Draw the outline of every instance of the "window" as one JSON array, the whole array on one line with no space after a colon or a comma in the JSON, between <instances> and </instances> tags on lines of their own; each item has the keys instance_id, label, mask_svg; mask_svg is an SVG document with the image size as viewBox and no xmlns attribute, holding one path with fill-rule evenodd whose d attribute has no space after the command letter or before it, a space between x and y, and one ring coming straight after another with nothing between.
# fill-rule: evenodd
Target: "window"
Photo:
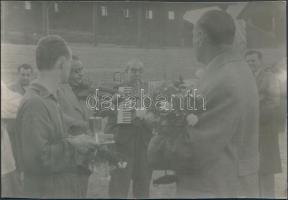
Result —
<instances>
[{"instance_id":1,"label":"window","mask_svg":"<svg viewBox=\"0 0 288 200\"><path fill-rule=\"evenodd\" d=\"M130 16L129 9L128 8L123 10L123 14L125 18L129 18Z\"/></svg>"},{"instance_id":2,"label":"window","mask_svg":"<svg viewBox=\"0 0 288 200\"><path fill-rule=\"evenodd\" d=\"M174 20L175 19L175 15L174 11L168 11L168 19L170 20Z\"/></svg>"},{"instance_id":3,"label":"window","mask_svg":"<svg viewBox=\"0 0 288 200\"><path fill-rule=\"evenodd\" d=\"M24 1L24 6L26 10L31 10L31 1Z\"/></svg>"},{"instance_id":4,"label":"window","mask_svg":"<svg viewBox=\"0 0 288 200\"><path fill-rule=\"evenodd\" d=\"M55 13L58 13L59 11L58 3L54 3L54 9Z\"/></svg>"},{"instance_id":5,"label":"window","mask_svg":"<svg viewBox=\"0 0 288 200\"><path fill-rule=\"evenodd\" d=\"M101 6L101 16L108 16L108 11L106 6Z\"/></svg>"},{"instance_id":6,"label":"window","mask_svg":"<svg viewBox=\"0 0 288 200\"><path fill-rule=\"evenodd\" d=\"M149 9L147 10L146 10L145 14L145 18L148 19L152 19L153 17L153 11Z\"/></svg>"}]
</instances>

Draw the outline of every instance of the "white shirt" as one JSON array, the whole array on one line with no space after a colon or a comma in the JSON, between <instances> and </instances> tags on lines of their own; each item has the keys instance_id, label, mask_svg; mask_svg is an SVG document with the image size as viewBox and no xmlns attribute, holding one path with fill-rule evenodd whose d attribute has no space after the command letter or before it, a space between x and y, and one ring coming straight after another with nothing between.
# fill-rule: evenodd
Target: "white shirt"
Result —
<instances>
[{"instance_id":1,"label":"white shirt","mask_svg":"<svg viewBox=\"0 0 288 200\"><path fill-rule=\"evenodd\" d=\"M18 94L13 92L7 88L6 84L2 81L1 82L1 176L13 171L16 169L15 164L15 162L11 146L11 144L7 130L5 122L2 121L2 119L16 118L17 110L21 100L21 96Z\"/></svg>"}]
</instances>

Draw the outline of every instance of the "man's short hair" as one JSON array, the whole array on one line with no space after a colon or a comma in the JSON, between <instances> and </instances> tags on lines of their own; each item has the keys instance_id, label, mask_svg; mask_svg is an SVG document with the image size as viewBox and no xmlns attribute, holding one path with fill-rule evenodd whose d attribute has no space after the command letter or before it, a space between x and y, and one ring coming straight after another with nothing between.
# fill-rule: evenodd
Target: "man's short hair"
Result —
<instances>
[{"instance_id":1,"label":"man's short hair","mask_svg":"<svg viewBox=\"0 0 288 200\"><path fill-rule=\"evenodd\" d=\"M64 39L59 36L55 35L50 35L40 39L37 45L36 52L36 63L37 67L40 71L43 70L48 70L52 69L55 63L60 56L70 57L70 52L66 43Z\"/></svg>"},{"instance_id":2,"label":"man's short hair","mask_svg":"<svg viewBox=\"0 0 288 200\"><path fill-rule=\"evenodd\" d=\"M205 13L203 15L199 20L197 24L199 26L207 33L213 43L218 45L221 44L227 44L229 45L233 43L235 35L235 26L233 18L226 12L225 11L215 10L210 10L212 11L208 11Z\"/></svg>"},{"instance_id":3,"label":"man's short hair","mask_svg":"<svg viewBox=\"0 0 288 200\"><path fill-rule=\"evenodd\" d=\"M22 68L26 70L30 69L32 73L33 71L33 69L31 65L27 64L21 64L23 65L19 65L17 68L17 71L20 72Z\"/></svg>"},{"instance_id":4,"label":"man's short hair","mask_svg":"<svg viewBox=\"0 0 288 200\"><path fill-rule=\"evenodd\" d=\"M263 56L261 51L255 50L250 50L245 53L245 58L249 55L251 55L256 54L261 61Z\"/></svg>"}]
</instances>

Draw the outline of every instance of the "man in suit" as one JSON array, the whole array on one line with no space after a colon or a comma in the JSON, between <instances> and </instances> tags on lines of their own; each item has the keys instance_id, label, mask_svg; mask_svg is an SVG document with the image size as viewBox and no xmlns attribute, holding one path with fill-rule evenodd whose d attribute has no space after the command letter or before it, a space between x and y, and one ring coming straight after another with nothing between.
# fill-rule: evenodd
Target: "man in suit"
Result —
<instances>
[{"instance_id":1,"label":"man in suit","mask_svg":"<svg viewBox=\"0 0 288 200\"><path fill-rule=\"evenodd\" d=\"M83 75L83 65L79 58L73 54L72 59L71 66L71 70L69 76L68 82L61 84L57 92L60 106L63 111L65 115L64 116L66 120L66 124L70 135L77 135L78 133L81 129L82 127L82 132L86 132L88 129L88 120L90 115L89 114L88 109L80 100L76 95L72 89L76 87L81 83Z\"/></svg>"},{"instance_id":2,"label":"man in suit","mask_svg":"<svg viewBox=\"0 0 288 200\"><path fill-rule=\"evenodd\" d=\"M62 83L57 92L58 99L60 107L63 112L64 119L67 130L69 135L74 136L82 134L89 134L88 122L89 116L88 110L83 103L81 103L72 90L71 85L75 87L81 82L83 75L83 66L81 60L77 56L73 55L71 65L71 70L69 76L69 82ZM77 176L78 176L79 187L80 197L85 198L87 193L88 185L88 180L91 173L89 166L89 160L87 156L81 156L79 153L78 158L81 159L86 159L86 162L82 165L77 168L79 168Z\"/></svg>"},{"instance_id":3,"label":"man in suit","mask_svg":"<svg viewBox=\"0 0 288 200\"><path fill-rule=\"evenodd\" d=\"M235 34L235 26L232 17L224 11L212 10L204 13L200 18L195 26L193 37L193 42L197 60L206 65L201 79L197 84L198 91L205 100L205 109L200 107L191 112L198 117L198 122L194 125L187 125L186 131L175 133L173 138L161 135L155 136L151 141L148 154L154 156L158 153L158 159L154 158L154 162L167 162L170 166L170 168L175 170L177 178L177 198L233 197L258 197L258 162L259 158L258 151L258 120L259 116L257 87L251 71L246 63L241 56L233 52L232 45Z\"/></svg>"},{"instance_id":4,"label":"man in suit","mask_svg":"<svg viewBox=\"0 0 288 200\"><path fill-rule=\"evenodd\" d=\"M128 166L121 168L116 168L111 171L111 179L109 185L109 194L111 198L127 198L131 180L133 183L133 196L136 198L148 198L149 194L150 182L152 174L152 171L148 165L147 158L147 147L152 135L152 129L146 120L136 117L131 124L122 124L115 126L117 122L117 116L115 111L109 115L106 131L114 134L115 143L115 151L124 156ZM120 87L125 87L129 86L133 88L133 95L140 97L140 90L144 88L145 94L149 85L142 81L143 63L137 60L130 60L127 65L126 72L128 76L128 81L117 86Z\"/></svg>"},{"instance_id":5,"label":"man in suit","mask_svg":"<svg viewBox=\"0 0 288 200\"><path fill-rule=\"evenodd\" d=\"M260 114L259 137L260 164L259 173L259 189L261 197L266 198L274 198L275 192L275 184L274 175L281 172L281 163L279 143L279 138L280 124L278 123L279 119L279 115L281 115L281 107L280 102L281 98L280 91L280 84L276 77L274 73L268 71L268 70L263 63L262 58L262 52L254 50L251 50L247 52L246 51L245 56L246 60L254 74L257 83L260 100ZM282 113L282 119L284 116Z\"/></svg>"}]
</instances>

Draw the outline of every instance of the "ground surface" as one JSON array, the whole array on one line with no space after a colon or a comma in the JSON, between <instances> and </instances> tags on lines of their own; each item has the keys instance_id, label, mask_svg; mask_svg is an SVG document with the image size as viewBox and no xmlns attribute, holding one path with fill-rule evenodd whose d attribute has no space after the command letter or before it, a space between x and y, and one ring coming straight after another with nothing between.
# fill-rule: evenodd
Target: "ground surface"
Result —
<instances>
[{"instance_id":1,"label":"ground surface","mask_svg":"<svg viewBox=\"0 0 288 200\"><path fill-rule=\"evenodd\" d=\"M125 48L114 46L100 46L96 48L88 45L76 45L72 45L72 51L82 59L88 75L94 80L108 79L111 80L112 72L123 70L127 61L132 58L137 58L142 60L146 66L144 77L147 79L152 80L160 80L165 77L176 80L180 74L185 78L193 78L192 75L193 67L200 66L195 62L192 49L147 49ZM11 83L15 77L16 68L19 64L28 63L35 66L34 55L36 46L10 45L5 44L1 46L1 79ZM108 176L107 167L103 166L99 166L95 172L91 175L89 186L88 197L94 198L107 197ZM281 150L283 173L276 175L276 191L277 197L282 197L287 196L287 181L287 135L283 133L279 138ZM155 187L151 185L151 197L156 198L172 198L175 191L175 185L171 184L171 185ZM286 53L280 50L272 50L264 49L264 54L265 62L268 64L272 64L281 58ZM155 171L153 174L153 178L159 177L165 173L161 171Z\"/></svg>"}]
</instances>

